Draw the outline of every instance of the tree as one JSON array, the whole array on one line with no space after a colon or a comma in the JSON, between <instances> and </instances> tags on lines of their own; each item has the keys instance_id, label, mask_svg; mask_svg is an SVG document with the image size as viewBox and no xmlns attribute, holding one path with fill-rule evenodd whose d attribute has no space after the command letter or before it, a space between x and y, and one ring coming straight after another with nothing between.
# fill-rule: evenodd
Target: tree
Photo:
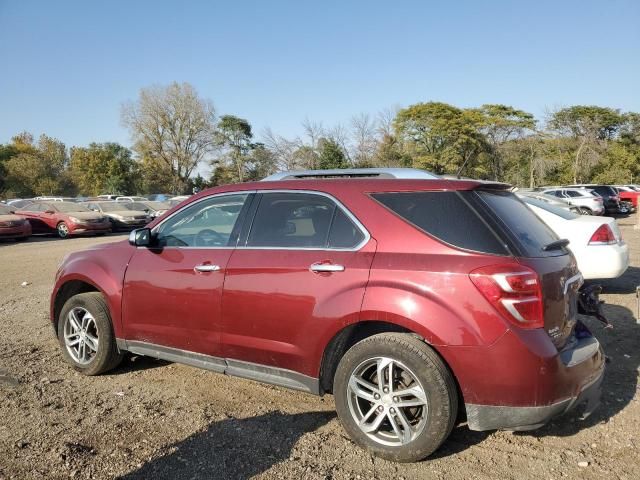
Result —
<instances>
[{"instance_id":1,"label":"tree","mask_svg":"<svg viewBox=\"0 0 640 480\"><path fill-rule=\"evenodd\" d=\"M453 173L459 176L466 170L471 170L479 154L485 147L484 137L480 131L482 124L482 115L476 110L464 110L445 103L437 102L430 102L417 104L398 111L394 125L397 136L403 141L406 151L413 159L416 166L431 170L438 174Z\"/></svg>"},{"instance_id":2,"label":"tree","mask_svg":"<svg viewBox=\"0 0 640 480\"><path fill-rule=\"evenodd\" d=\"M363 113L351 119L352 137L354 145L352 158L354 163L359 166L366 165L373 165L378 147L378 141L375 123L368 114Z\"/></svg>"},{"instance_id":3,"label":"tree","mask_svg":"<svg viewBox=\"0 0 640 480\"><path fill-rule=\"evenodd\" d=\"M549 127L562 135L572 136L576 143L573 165L573 179L574 183L585 180L589 177L590 171L600 160L601 148L606 141L615 137L624 120L623 116L616 110L605 107L577 105L561 109L552 113L549 122Z\"/></svg>"},{"instance_id":4,"label":"tree","mask_svg":"<svg viewBox=\"0 0 640 480\"><path fill-rule=\"evenodd\" d=\"M248 154L252 147L251 141L253 137L251 126L247 120L231 115L225 115L220 118L216 137L217 141L217 145L225 150L222 157L215 161L216 166L222 163L233 167L235 180L241 182L246 178L247 171Z\"/></svg>"},{"instance_id":5,"label":"tree","mask_svg":"<svg viewBox=\"0 0 640 480\"><path fill-rule=\"evenodd\" d=\"M82 193L86 195L97 195L105 193L112 194L132 194L137 193L137 164L132 158L130 150L116 143L106 143L102 144L92 143L87 147L75 147L71 149L70 170L71 178Z\"/></svg>"},{"instance_id":6,"label":"tree","mask_svg":"<svg viewBox=\"0 0 640 480\"><path fill-rule=\"evenodd\" d=\"M482 118L481 131L486 138L488 147L489 169L494 180L500 180L503 176L503 148L511 139L520 138L528 132L532 132L535 128L535 120L532 114L514 108L510 106L498 104L485 104L478 110Z\"/></svg>"},{"instance_id":7,"label":"tree","mask_svg":"<svg viewBox=\"0 0 640 480\"><path fill-rule=\"evenodd\" d=\"M211 152L215 145L215 111L211 101L199 97L194 87L187 83L179 84L175 82L165 87L155 86L142 89L137 101L124 104L121 112L122 122L130 131L135 144L135 149L141 156L146 155L165 165L171 178L171 192L177 193L185 189L190 176L200 164Z\"/></svg>"},{"instance_id":8,"label":"tree","mask_svg":"<svg viewBox=\"0 0 640 480\"><path fill-rule=\"evenodd\" d=\"M332 139L327 139L321 138L318 143L320 151L319 158L319 169L334 169L347 168L349 165L345 154L341 147Z\"/></svg>"}]
</instances>

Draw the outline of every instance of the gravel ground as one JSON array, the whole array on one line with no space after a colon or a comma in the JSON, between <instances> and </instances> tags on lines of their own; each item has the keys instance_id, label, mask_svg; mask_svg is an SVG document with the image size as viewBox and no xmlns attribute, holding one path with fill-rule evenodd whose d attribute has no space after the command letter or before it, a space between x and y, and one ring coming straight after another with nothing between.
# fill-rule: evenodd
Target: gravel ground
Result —
<instances>
[{"instance_id":1,"label":"gravel ground","mask_svg":"<svg viewBox=\"0 0 640 480\"><path fill-rule=\"evenodd\" d=\"M384 479L554 478L609 479L640 478L640 408L638 384L640 324L635 321L635 286L640 284L640 232L632 228L635 218L619 220L632 253L632 266L622 278L606 283L605 311L616 327L605 331L597 321L587 320L611 359L604 385L604 402L598 411L584 422L568 415L535 432L470 432L464 424L456 427L447 442L428 460L414 464L395 464L372 457L353 444L346 436L334 413L332 396L321 398L147 358L130 357L113 374L85 378L68 367L62 360L48 320L48 300L56 267L65 254L94 244L119 240L125 236L68 239L38 238L23 244L0 242L0 479L61 478L187 479L196 478L229 479L237 478Z\"/></svg>"}]
</instances>

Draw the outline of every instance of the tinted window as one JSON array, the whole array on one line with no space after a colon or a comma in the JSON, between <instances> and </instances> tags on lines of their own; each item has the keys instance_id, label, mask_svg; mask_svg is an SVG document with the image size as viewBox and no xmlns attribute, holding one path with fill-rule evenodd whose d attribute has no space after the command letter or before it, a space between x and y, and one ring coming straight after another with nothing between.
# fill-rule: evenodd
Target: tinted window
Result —
<instances>
[{"instance_id":1,"label":"tinted window","mask_svg":"<svg viewBox=\"0 0 640 480\"><path fill-rule=\"evenodd\" d=\"M326 248L328 243L329 231L336 207L334 202L323 196L311 194L283 193L267 193L262 196L247 242L247 246L260 247L305 248Z\"/></svg>"},{"instance_id":2,"label":"tinted window","mask_svg":"<svg viewBox=\"0 0 640 480\"><path fill-rule=\"evenodd\" d=\"M553 250L546 252L542 248L552 242L559 240L557 236L529 209L514 195L508 192L479 191L478 194L497 216L516 240L526 256L535 257L564 254L565 250Z\"/></svg>"},{"instance_id":3,"label":"tinted window","mask_svg":"<svg viewBox=\"0 0 640 480\"><path fill-rule=\"evenodd\" d=\"M328 244L329 248L354 248L364 240L364 235L362 232L340 208L337 208L332 221Z\"/></svg>"},{"instance_id":4,"label":"tinted window","mask_svg":"<svg viewBox=\"0 0 640 480\"><path fill-rule=\"evenodd\" d=\"M589 187L591 188L598 193L603 196L612 196L617 194L613 188L608 186L597 186L595 187Z\"/></svg>"},{"instance_id":5,"label":"tinted window","mask_svg":"<svg viewBox=\"0 0 640 480\"><path fill-rule=\"evenodd\" d=\"M565 193L570 197L579 197L583 196L578 192L569 190Z\"/></svg>"},{"instance_id":6,"label":"tinted window","mask_svg":"<svg viewBox=\"0 0 640 480\"><path fill-rule=\"evenodd\" d=\"M377 200L404 219L425 232L445 242L460 248L488 253L504 255L508 253L506 247L476 212L463 198L458 192L408 192L406 193L384 193L371 195Z\"/></svg>"},{"instance_id":7,"label":"tinted window","mask_svg":"<svg viewBox=\"0 0 640 480\"><path fill-rule=\"evenodd\" d=\"M156 238L158 246L219 247L235 246L237 239L237 233L236 224L243 206L247 198L246 194L215 197L201 201L181 211L162 224L158 230Z\"/></svg>"}]
</instances>

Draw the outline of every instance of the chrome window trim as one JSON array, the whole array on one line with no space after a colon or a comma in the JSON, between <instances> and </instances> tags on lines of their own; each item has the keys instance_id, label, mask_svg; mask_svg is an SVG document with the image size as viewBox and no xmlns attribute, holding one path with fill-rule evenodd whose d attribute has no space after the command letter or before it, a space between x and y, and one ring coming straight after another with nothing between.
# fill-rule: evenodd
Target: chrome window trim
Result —
<instances>
[{"instance_id":1,"label":"chrome window trim","mask_svg":"<svg viewBox=\"0 0 640 480\"><path fill-rule=\"evenodd\" d=\"M347 252L352 251L358 251L370 241L371 237L370 233L352 212L341 202L332 195L324 192L311 190L289 189L261 189L259 190L252 190L220 193L204 197L188 204L179 209L170 216L165 218L152 229L150 233L155 234L162 225L184 210L198 203L214 198L233 195L242 195L274 193L290 193L309 194L322 196L334 202L356 226L364 236L363 240L355 246L350 248L293 247L277 247L267 246L263 247L242 245L230 246L215 246L207 247L185 246L165 246L164 249L177 249L226 250L231 249L254 250L273 250L296 251L343 251ZM147 247L136 247L139 248L149 248Z\"/></svg>"}]
</instances>

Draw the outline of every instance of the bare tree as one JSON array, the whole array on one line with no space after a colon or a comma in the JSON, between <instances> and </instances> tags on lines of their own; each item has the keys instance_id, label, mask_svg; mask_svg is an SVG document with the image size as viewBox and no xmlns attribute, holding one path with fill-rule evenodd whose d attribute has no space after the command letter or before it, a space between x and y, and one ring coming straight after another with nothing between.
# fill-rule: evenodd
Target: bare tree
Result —
<instances>
[{"instance_id":1,"label":"bare tree","mask_svg":"<svg viewBox=\"0 0 640 480\"><path fill-rule=\"evenodd\" d=\"M350 135L347 129L342 124L338 124L330 129L325 131L325 137L330 140L334 142L340 147L349 163L352 163L353 159L350 150Z\"/></svg>"},{"instance_id":2,"label":"bare tree","mask_svg":"<svg viewBox=\"0 0 640 480\"><path fill-rule=\"evenodd\" d=\"M354 147L353 159L356 164L363 165L372 165L379 143L376 126L369 114L363 113L356 116L351 119L352 135Z\"/></svg>"},{"instance_id":3,"label":"bare tree","mask_svg":"<svg viewBox=\"0 0 640 480\"><path fill-rule=\"evenodd\" d=\"M277 168L281 170L294 170L300 167L296 153L300 147L300 143L299 139L290 140L274 133L269 126L262 132L262 139L265 146L275 155Z\"/></svg>"},{"instance_id":4,"label":"bare tree","mask_svg":"<svg viewBox=\"0 0 640 480\"><path fill-rule=\"evenodd\" d=\"M142 89L137 101L123 104L121 111L122 124L130 130L137 152L147 155L166 165L171 173L174 193L178 193L185 186L190 175L215 147L215 112L212 101L199 97L194 87L187 83L179 84L175 82L167 86L154 86Z\"/></svg>"}]
</instances>

